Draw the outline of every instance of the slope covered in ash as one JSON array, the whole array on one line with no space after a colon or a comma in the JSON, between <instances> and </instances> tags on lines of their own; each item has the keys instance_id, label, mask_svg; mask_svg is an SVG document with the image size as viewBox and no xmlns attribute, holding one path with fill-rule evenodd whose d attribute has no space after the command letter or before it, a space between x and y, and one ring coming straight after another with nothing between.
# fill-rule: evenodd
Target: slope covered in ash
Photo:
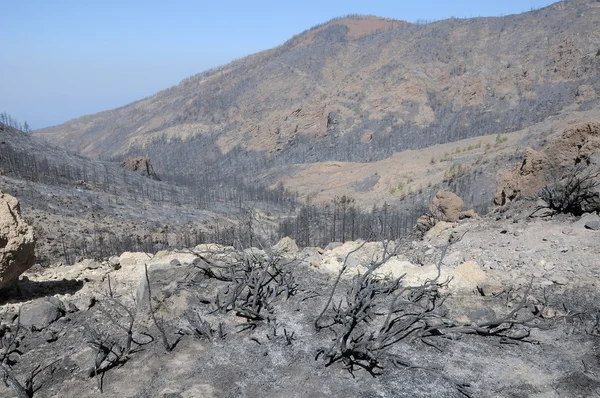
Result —
<instances>
[{"instance_id":1,"label":"slope covered in ash","mask_svg":"<svg viewBox=\"0 0 600 398\"><path fill-rule=\"evenodd\" d=\"M162 248L200 243L217 233L220 240L234 239L223 232L215 231L215 225L224 230L230 230L241 210L240 203L277 212L285 212L292 202L280 193L280 200L273 200L276 194L259 188L244 190L243 186L216 189L208 185L196 188L158 181L121 167L118 163L94 160L51 145L44 141L5 125L0 125L0 189L20 199L24 215L35 228L38 239L38 260L42 265L60 260L69 264L81 257L103 258L129 250L141 250L153 252Z\"/></svg>"},{"instance_id":2,"label":"slope covered in ash","mask_svg":"<svg viewBox=\"0 0 600 398\"><path fill-rule=\"evenodd\" d=\"M331 21L297 36L282 46L246 57L219 68L189 78L175 86L127 106L74 120L58 126L36 131L36 135L90 156L118 156L126 154L150 154L158 173L221 173L254 176L255 172L291 164L336 161L368 162L385 158L401 150L422 148L476 136L519 130L559 113L574 110L598 109L600 42L594 32L600 17L600 4L591 0L571 0L526 13L495 18L452 19L426 24L415 24L356 16Z\"/></svg>"}]
</instances>

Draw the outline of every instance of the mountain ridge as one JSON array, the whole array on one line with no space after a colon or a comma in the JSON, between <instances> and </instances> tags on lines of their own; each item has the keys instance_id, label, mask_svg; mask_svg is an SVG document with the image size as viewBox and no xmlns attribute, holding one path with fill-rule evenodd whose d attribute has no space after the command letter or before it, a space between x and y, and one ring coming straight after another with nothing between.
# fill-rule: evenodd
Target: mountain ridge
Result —
<instances>
[{"instance_id":1,"label":"mountain ridge","mask_svg":"<svg viewBox=\"0 0 600 398\"><path fill-rule=\"evenodd\" d=\"M217 169L223 173L253 179L256 173L299 164L335 161L372 162L388 158L395 153L487 135L518 131L541 122L550 116L597 109L600 89L600 38L592 33L600 18L600 4L590 0L576 0L557 3L539 10L502 17L451 19L420 25L367 17L334 20L297 35L279 47L254 54L184 80L178 85L126 106L71 121L63 125L33 132L49 141L90 156L108 158L150 154L158 174L196 175ZM380 22L395 29L376 29L354 39L348 24L355 21Z\"/></svg>"}]
</instances>

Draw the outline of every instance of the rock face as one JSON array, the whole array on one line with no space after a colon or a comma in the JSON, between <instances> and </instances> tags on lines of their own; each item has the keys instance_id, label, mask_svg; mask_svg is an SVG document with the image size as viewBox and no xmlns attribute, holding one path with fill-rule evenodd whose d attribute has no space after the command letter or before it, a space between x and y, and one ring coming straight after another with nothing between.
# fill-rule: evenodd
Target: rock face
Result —
<instances>
[{"instance_id":1,"label":"rock face","mask_svg":"<svg viewBox=\"0 0 600 398\"><path fill-rule=\"evenodd\" d=\"M541 151L537 151L527 148L522 164L513 168L502 175L499 182L494 201L496 205L502 205L520 198L534 197L547 184L554 182L564 171L579 165L584 165L589 167L591 171L598 168L600 147L600 122L588 122L586 123L578 124L564 131L561 136ZM586 211L599 211L592 202Z\"/></svg>"},{"instance_id":2,"label":"rock face","mask_svg":"<svg viewBox=\"0 0 600 398\"><path fill-rule=\"evenodd\" d=\"M146 177L151 178L155 180L160 180L157 175L154 171L151 163L149 157L141 157L129 158L122 162L121 166L126 169L140 173Z\"/></svg>"},{"instance_id":3,"label":"rock face","mask_svg":"<svg viewBox=\"0 0 600 398\"><path fill-rule=\"evenodd\" d=\"M10 287L18 278L21 274L35 264L36 259L34 251L35 247L35 240L33 228L26 223L21 216L19 203L17 199L7 194L0 192L0 291Z\"/></svg>"}]
</instances>

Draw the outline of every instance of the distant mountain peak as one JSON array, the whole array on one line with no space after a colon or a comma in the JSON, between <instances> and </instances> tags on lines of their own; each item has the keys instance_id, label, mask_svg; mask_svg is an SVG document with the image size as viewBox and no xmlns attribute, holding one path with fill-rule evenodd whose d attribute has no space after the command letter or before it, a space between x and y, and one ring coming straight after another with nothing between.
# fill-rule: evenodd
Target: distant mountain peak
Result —
<instances>
[{"instance_id":1,"label":"distant mountain peak","mask_svg":"<svg viewBox=\"0 0 600 398\"><path fill-rule=\"evenodd\" d=\"M411 25L411 24L405 21L398 20L369 15L360 15L354 14L336 18L313 27L291 38L283 46L286 50L327 41L350 41L357 40L366 36Z\"/></svg>"}]
</instances>

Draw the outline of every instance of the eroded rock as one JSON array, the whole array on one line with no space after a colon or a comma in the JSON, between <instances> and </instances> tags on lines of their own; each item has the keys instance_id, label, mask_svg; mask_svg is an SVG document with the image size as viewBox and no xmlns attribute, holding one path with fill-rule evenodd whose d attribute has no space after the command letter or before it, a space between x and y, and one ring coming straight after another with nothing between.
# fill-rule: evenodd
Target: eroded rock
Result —
<instances>
[{"instance_id":1,"label":"eroded rock","mask_svg":"<svg viewBox=\"0 0 600 398\"><path fill-rule=\"evenodd\" d=\"M18 200L10 195L0 192L0 291L8 288L16 282L21 274L35 264L36 259L34 251L36 241L34 235L33 228L26 223L21 216L20 207Z\"/></svg>"},{"instance_id":2,"label":"eroded rock","mask_svg":"<svg viewBox=\"0 0 600 398\"><path fill-rule=\"evenodd\" d=\"M416 229L422 233L424 233L433 228L440 223L452 223L461 219L472 218L479 218L478 214L473 210L463 211L464 207L464 201L457 195L449 191L439 190L432 200L427 212L417 220Z\"/></svg>"},{"instance_id":3,"label":"eroded rock","mask_svg":"<svg viewBox=\"0 0 600 398\"><path fill-rule=\"evenodd\" d=\"M299 251L298 247L295 241L288 237L283 237L277 244L272 247L274 252L291 256L296 256Z\"/></svg>"},{"instance_id":4,"label":"eroded rock","mask_svg":"<svg viewBox=\"0 0 600 398\"><path fill-rule=\"evenodd\" d=\"M122 162L121 165L124 168L141 174L146 177L156 180L160 180L156 173L154 172L153 167L148 156L145 157L141 157L129 158Z\"/></svg>"},{"instance_id":5,"label":"eroded rock","mask_svg":"<svg viewBox=\"0 0 600 398\"><path fill-rule=\"evenodd\" d=\"M504 205L517 199L535 197L544 186L556 182L558 177L578 165L587 166L590 172L597 171L600 148L600 122L588 122L575 125L565 130L559 138L555 140L542 150L538 151L528 148L521 164L504 173L500 178L494 200L495 205ZM592 197L589 203L583 203L583 211L600 211L600 191L596 189L598 194L596 198ZM584 173L588 172L585 168Z\"/></svg>"}]
</instances>

